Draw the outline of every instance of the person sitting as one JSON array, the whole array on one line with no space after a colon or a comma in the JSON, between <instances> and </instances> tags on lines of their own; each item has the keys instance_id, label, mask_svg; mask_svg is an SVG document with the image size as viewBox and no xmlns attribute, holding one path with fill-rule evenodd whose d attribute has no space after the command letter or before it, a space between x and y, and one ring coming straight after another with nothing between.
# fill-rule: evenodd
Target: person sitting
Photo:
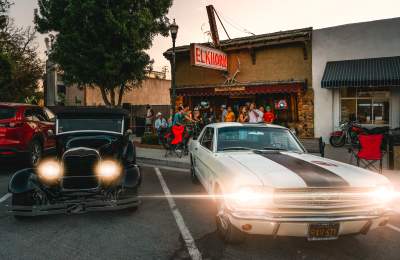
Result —
<instances>
[{"instance_id":1,"label":"person sitting","mask_svg":"<svg viewBox=\"0 0 400 260\"><path fill-rule=\"evenodd\" d=\"M227 112L225 117L224 122L235 122L236 117L233 111L232 112L232 107L230 106L227 107Z\"/></svg>"},{"instance_id":2,"label":"person sitting","mask_svg":"<svg viewBox=\"0 0 400 260\"><path fill-rule=\"evenodd\" d=\"M183 114L183 109L180 105L178 108L178 110L175 114L173 118L172 126L173 125L181 125L183 122L184 117Z\"/></svg>"}]
</instances>

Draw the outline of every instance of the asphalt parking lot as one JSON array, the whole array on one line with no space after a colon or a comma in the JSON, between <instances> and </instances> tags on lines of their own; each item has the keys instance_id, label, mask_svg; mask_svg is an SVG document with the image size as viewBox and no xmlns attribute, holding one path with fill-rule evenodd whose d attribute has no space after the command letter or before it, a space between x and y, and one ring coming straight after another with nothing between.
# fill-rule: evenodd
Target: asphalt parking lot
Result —
<instances>
[{"instance_id":1,"label":"asphalt parking lot","mask_svg":"<svg viewBox=\"0 0 400 260\"><path fill-rule=\"evenodd\" d=\"M200 256L204 259L372 259L399 259L400 251L400 217L392 217L389 226L372 231L367 235L343 237L335 241L309 242L301 238L286 238L248 237L245 243L238 245L227 245L218 237L214 220L215 210L213 202L208 199L180 198L164 195L204 195L206 191L200 186L192 184L187 171L168 168L142 167L144 177L141 189L142 204L137 211L98 212L76 215L58 215L39 217L21 221L7 214L6 205L11 201L7 192L7 184L12 173L19 168L15 162L12 166L2 163L0 173L0 259L191 259L191 256Z\"/></svg>"}]
</instances>

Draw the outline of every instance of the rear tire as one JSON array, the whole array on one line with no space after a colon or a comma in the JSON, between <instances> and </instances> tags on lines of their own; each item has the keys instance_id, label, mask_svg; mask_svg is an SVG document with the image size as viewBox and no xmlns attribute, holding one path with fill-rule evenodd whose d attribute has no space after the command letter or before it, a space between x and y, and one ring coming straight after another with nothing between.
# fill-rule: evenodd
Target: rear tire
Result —
<instances>
[{"instance_id":1,"label":"rear tire","mask_svg":"<svg viewBox=\"0 0 400 260\"><path fill-rule=\"evenodd\" d=\"M192 183L198 185L200 183L198 178L195 173L195 170L193 162L192 156L190 156L190 174Z\"/></svg>"},{"instance_id":2,"label":"rear tire","mask_svg":"<svg viewBox=\"0 0 400 260\"><path fill-rule=\"evenodd\" d=\"M334 147L340 147L344 146L345 142L345 136L331 136L329 140L330 144Z\"/></svg>"}]
</instances>

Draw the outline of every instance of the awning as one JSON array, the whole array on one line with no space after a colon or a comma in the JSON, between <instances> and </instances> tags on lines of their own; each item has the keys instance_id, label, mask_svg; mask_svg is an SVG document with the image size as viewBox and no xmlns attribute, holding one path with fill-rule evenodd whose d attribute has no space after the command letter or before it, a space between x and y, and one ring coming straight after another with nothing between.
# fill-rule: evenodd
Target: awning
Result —
<instances>
[{"instance_id":1,"label":"awning","mask_svg":"<svg viewBox=\"0 0 400 260\"><path fill-rule=\"evenodd\" d=\"M304 82L293 82L295 83L275 84L262 84L258 83L240 84L233 85L227 86L201 86L181 87L177 87L176 92L177 96L228 96L233 95L237 96L244 95L263 94L278 93L298 93L304 88L305 84Z\"/></svg>"},{"instance_id":2,"label":"awning","mask_svg":"<svg viewBox=\"0 0 400 260\"><path fill-rule=\"evenodd\" d=\"M321 83L322 88L358 87L400 87L400 56L388 57L364 59L352 60L336 61L328 62L326 65L323 77Z\"/></svg>"}]
</instances>

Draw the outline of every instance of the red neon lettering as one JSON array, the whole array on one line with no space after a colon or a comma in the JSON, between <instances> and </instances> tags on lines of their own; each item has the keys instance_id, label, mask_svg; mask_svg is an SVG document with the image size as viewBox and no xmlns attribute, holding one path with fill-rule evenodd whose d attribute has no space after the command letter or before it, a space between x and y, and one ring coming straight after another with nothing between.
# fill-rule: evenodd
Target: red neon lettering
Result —
<instances>
[{"instance_id":1,"label":"red neon lettering","mask_svg":"<svg viewBox=\"0 0 400 260\"><path fill-rule=\"evenodd\" d=\"M200 55L200 50L201 49L197 48L195 50L196 56L195 54L196 58L196 62L200 62L201 61L200 58L201 53Z\"/></svg>"}]
</instances>

